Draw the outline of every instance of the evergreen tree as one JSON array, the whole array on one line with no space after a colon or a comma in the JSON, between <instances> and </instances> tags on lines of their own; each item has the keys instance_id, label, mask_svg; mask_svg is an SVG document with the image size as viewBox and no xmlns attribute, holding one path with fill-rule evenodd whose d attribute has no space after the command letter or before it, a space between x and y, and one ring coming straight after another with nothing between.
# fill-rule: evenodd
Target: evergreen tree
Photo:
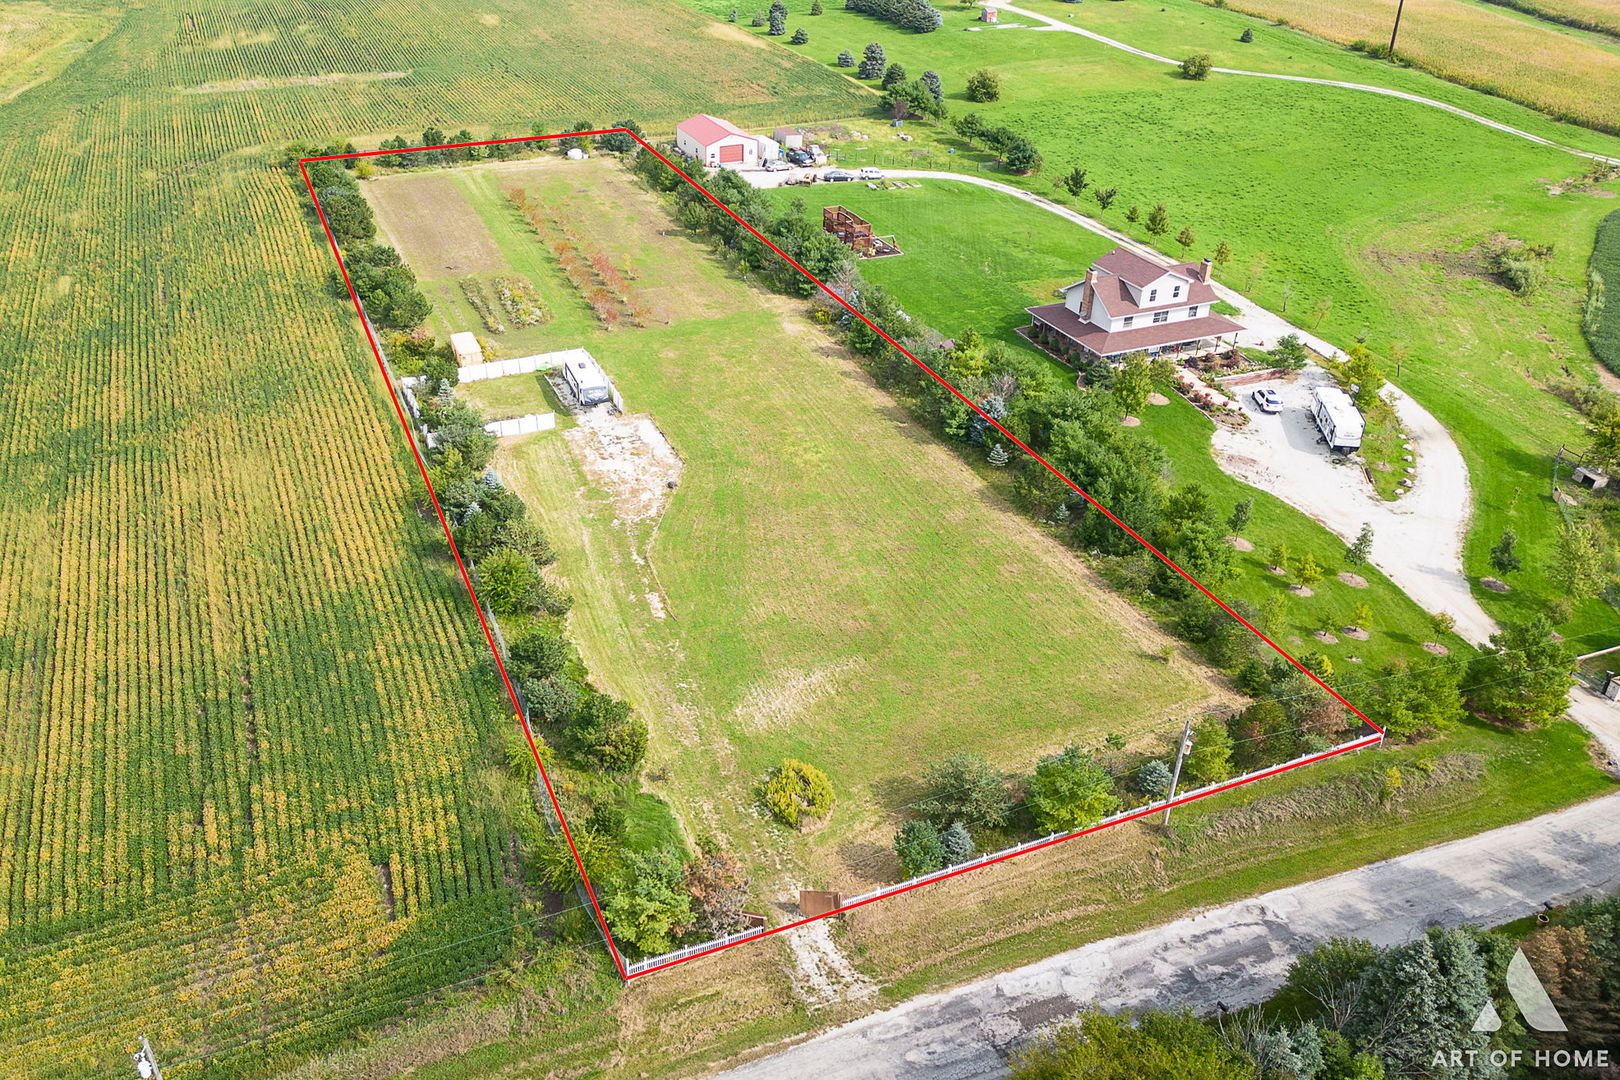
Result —
<instances>
[{"instance_id":1,"label":"evergreen tree","mask_svg":"<svg viewBox=\"0 0 1620 1080\"><path fill-rule=\"evenodd\" d=\"M1156 759L1148 762L1137 771L1135 778L1135 787L1139 793L1154 799L1162 798L1167 795L1172 781L1172 769L1162 761Z\"/></svg>"},{"instance_id":2,"label":"evergreen tree","mask_svg":"<svg viewBox=\"0 0 1620 1080\"><path fill-rule=\"evenodd\" d=\"M836 66L840 68L852 68L856 66L854 55L846 49L840 52L836 60Z\"/></svg>"},{"instance_id":3,"label":"evergreen tree","mask_svg":"<svg viewBox=\"0 0 1620 1080\"><path fill-rule=\"evenodd\" d=\"M1354 567L1366 564L1370 556L1374 538L1373 528L1370 523L1364 523L1357 537L1346 549L1345 558L1346 564Z\"/></svg>"},{"instance_id":4,"label":"evergreen tree","mask_svg":"<svg viewBox=\"0 0 1620 1080\"><path fill-rule=\"evenodd\" d=\"M946 852L939 830L928 820L906 822L896 834L893 847L900 859L902 872L907 879L930 873L945 866Z\"/></svg>"},{"instance_id":5,"label":"evergreen tree","mask_svg":"<svg viewBox=\"0 0 1620 1080\"><path fill-rule=\"evenodd\" d=\"M1245 28L1239 40L1244 43L1252 43L1254 40L1253 28Z\"/></svg>"},{"instance_id":6,"label":"evergreen tree","mask_svg":"<svg viewBox=\"0 0 1620 1080\"><path fill-rule=\"evenodd\" d=\"M809 40L809 36L806 30L802 28L797 28L791 38L789 43L793 45L800 45L807 44Z\"/></svg>"},{"instance_id":7,"label":"evergreen tree","mask_svg":"<svg viewBox=\"0 0 1620 1080\"><path fill-rule=\"evenodd\" d=\"M995 467L1005 467L1009 462L1010 456L1000 443L996 443L991 449L987 456L988 463Z\"/></svg>"},{"instance_id":8,"label":"evergreen tree","mask_svg":"<svg viewBox=\"0 0 1620 1080\"><path fill-rule=\"evenodd\" d=\"M750 26L757 28L765 26L766 22L765 16L761 13L756 11L750 22Z\"/></svg>"},{"instance_id":9,"label":"evergreen tree","mask_svg":"<svg viewBox=\"0 0 1620 1080\"><path fill-rule=\"evenodd\" d=\"M880 88L884 90L890 90L904 83L907 79L907 73L903 65L897 62L889 65L881 80Z\"/></svg>"},{"instance_id":10,"label":"evergreen tree","mask_svg":"<svg viewBox=\"0 0 1620 1080\"><path fill-rule=\"evenodd\" d=\"M976 753L959 752L929 766L923 777L927 795L915 806L919 814L940 824L956 821L983 827L1000 828L1009 820L1013 805L1005 776Z\"/></svg>"},{"instance_id":11,"label":"evergreen tree","mask_svg":"<svg viewBox=\"0 0 1620 1080\"><path fill-rule=\"evenodd\" d=\"M879 43L873 42L866 45L857 73L857 77L864 80L881 79L887 68L886 55L883 46Z\"/></svg>"},{"instance_id":12,"label":"evergreen tree","mask_svg":"<svg viewBox=\"0 0 1620 1080\"><path fill-rule=\"evenodd\" d=\"M931 70L925 70L920 78L921 83L928 89L936 104L944 104L944 92L942 80L937 71Z\"/></svg>"},{"instance_id":13,"label":"evergreen tree","mask_svg":"<svg viewBox=\"0 0 1620 1080\"><path fill-rule=\"evenodd\" d=\"M812 16L818 16L823 14L823 8L821 0L813 0L813 1L809 14Z\"/></svg>"},{"instance_id":14,"label":"evergreen tree","mask_svg":"<svg viewBox=\"0 0 1620 1080\"><path fill-rule=\"evenodd\" d=\"M967 828L960 822L954 822L940 834L944 858L944 865L949 866L960 864L973 857L977 850Z\"/></svg>"},{"instance_id":15,"label":"evergreen tree","mask_svg":"<svg viewBox=\"0 0 1620 1080\"><path fill-rule=\"evenodd\" d=\"M731 9L728 20L730 22L735 24L738 20L738 11L735 7Z\"/></svg>"},{"instance_id":16,"label":"evergreen tree","mask_svg":"<svg viewBox=\"0 0 1620 1080\"><path fill-rule=\"evenodd\" d=\"M768 18L768 36L783 36L786 32L786 13L772 9Z\"/></svg>"}]
</instances>

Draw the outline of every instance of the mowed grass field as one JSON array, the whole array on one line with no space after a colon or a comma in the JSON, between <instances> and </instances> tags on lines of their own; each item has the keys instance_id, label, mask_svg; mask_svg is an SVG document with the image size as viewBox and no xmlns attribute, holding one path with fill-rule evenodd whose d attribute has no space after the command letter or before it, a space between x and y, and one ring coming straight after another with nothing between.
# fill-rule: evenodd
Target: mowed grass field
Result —
<instances>
[{"instance_id":1,"label":"mowed grass field","mask_svg":"<svg viewBox=\"0 0 1620 1080\"><path fill-rule=\"evenodd\" d=\"M1011 769L1071 742L1094 743L1115 730L1132 738L1152 736L1224 694L1187 658L1161 659L1170 642L1063 549L1006 506L988 480L912 423L794 303L745 286L677 230L658 202L610 159L571 163L552 157L533 162L384 178L364 185L386 221L391 200L412 201L418 185L463 196L439 216L458 221L473 206L488 228L461 236L471 249L493 243L557 310L548 348L586 346L614 377L631 413L651 415L684 461L684 474L661 520L625 525L576 444L553 432L527 437L502 449L497 464L504 478L536 508L560 549L559 569L576 594L573 628L596 678L644 709L655 732L649 776L667 776L667 792L693 833L720 831L738 848L795 840L808 879L842 887L880 878L889 868L845 869L853 845L886 844L890 810L905 801L924 763L955 750L974 750ZM647 328L600 331L553 266L550 253L504 197L519 185L629 271L656 313ZM766 770L787 756L812 761L831 775L841 800L826 826L800 841L757 818L752 790ZM397 237L408 262L443 239L426 229Z\"/></svg>"},{"instance_id":2,"label":"mowed grass field","mask_svg":"<svg viewBox=\"0 0 1620 1080\"><path fill-rule=\"evenodd\" d=\"M1620 105L1614 93L1598 89L1620 87L1620 42L1601 34L1561 26L1498 6L1469 0L1431 0L1404 12L1395 50L1440 77L1542 110L1555 117L1620 134ZM1288 23L1341 44L1364 41L1388 46L1398 0L1375 0L1349 5L1327 0L1238 0L1233 8Z\"/></svg>"},{"instance_id":3,"label":"mowed grass field","mask_svg":"<svg viewBox=\"0 0 1620 1080\"><path fill-rule=\"evenodd\" d=\"M934 124L909 123L915 142L901 143L874 118L854 123L872 138L834 144L841 163L991 172L1182 257L1171 237L1190 226L1198 252L1226 240L1235 252L1225 280L1254 300L1346 348L1362 335L1377 355L1399 341L1411 354L1395 379L1448 427L1467 459L1476 506L1464 547L1469 577L1490 576L1489 549L1511 528L1528 556L1508 595L1475 589L1480 604L1499 618L1528 616L1558 592L1545 573L1554 560L1559 519L1548 485L1550 457L1560 445L1585 445L1581 417L1546 389L1564 370L1597 371L1578 327L1593 236L1620 186L1571 184L1588 162L1422 105L1344 89L1232 75L1191 83L1169 68L1070 34L1014 28L970 32L972 12L946 9L944 30L918 36L839 8L808 18L808 1L790 4L789 24L812 27L812 43L798 50L832 65L839 51L876 40L909 71L939 70L953 115L969 111L1029 134L1046 157L1040 174L1012 177ZM1249 25L1280 71L1317 74L1312 56L1355 57L1316 40L1186 0L1124 0L1107 4L1046 4L1041 11L1085 25L1098 16L1101 32L1147 50L1231 34L1223 62L1240 62L1238 35ZM1407 70L1398 89L1422 92L1539 134L1620 156L1620 140L1538 118L1531 111ZM1477 247L1496 232L1552 247L1548 285L1530 297L1515 297L1486 269ZM1560 629L1568 638L1610 645L1620 636L1612 606L1587 598ZM1032 235L1072 229L1056 219L1032 221L1003 239L996 230L1008 217L984 219L986 259L1014 258L995 249L1029 247ZM1075 166L1088 169L1091 185L1117 187L1117 200L1104 212L1088 191L1076 200L1055 184ZM970 104L960 89L980 66L1000 73L1004 92L996 104ZM976 289L953 282L906 301L964 312ZM1160 201L1167 205L1171 232L1157 239L1125 215L1132 204L1145 211ZM1324 66L1324 76L1396 86L1391 66L1359 61L1367 76ZM985 316L1015 321L1018 314L997 309Z\"/></svg>"},{"instance_id":4,"label":"mowed grass field","mask_svg":"<svg viewBox=\"0 0 1620 1080\"><path fill-rule=\"evenodd\" d=\"M483 134L632 116L656 130L726 101L750 121L848 114L866 94L820 68L718 33L686 9L658 4L329 4L314 8L229 0L108 10L53 6L51 18L109 21L109 33L56 74L0 106L8 137L0 145L0 624L0 1072L39 1078L101 1076L127 1069L137 1034L152 1036L169 1077L245 1077L418 1005L434 989L485 974L509 951L523 913L497 753L514 719L490 681L486 650L464 593L409 501L410 461L351 309L328 292L331 257L306 216L307 192L274 162L284 144L467 126ZM703 71L683 57L701 39L715 66Z\"/></svg>"}]
</instances>

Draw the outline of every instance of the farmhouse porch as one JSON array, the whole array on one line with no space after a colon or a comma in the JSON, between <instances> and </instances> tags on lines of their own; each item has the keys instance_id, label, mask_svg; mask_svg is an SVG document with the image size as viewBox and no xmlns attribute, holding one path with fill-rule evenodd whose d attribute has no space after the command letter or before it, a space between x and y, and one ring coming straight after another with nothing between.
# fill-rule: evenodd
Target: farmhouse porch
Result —
<instances>
[{"instance_id":1,"label":"farmhouse porch","mask_svg":"<svg viewBox=\"0 0 1620 1080\"><path fill-rule=\"evenodd\" d=\"M1084 320L1062 303L1027 308L1032 323L1019 331L1027 340L1066 361L1114 360L1133 352L1144 352L1151 356L1165 355L1181 362L1235 351L1241 326L1225 316L1212 314L1202 317L1115 331L1109 331Z\"/></svg>"}]
</instances>

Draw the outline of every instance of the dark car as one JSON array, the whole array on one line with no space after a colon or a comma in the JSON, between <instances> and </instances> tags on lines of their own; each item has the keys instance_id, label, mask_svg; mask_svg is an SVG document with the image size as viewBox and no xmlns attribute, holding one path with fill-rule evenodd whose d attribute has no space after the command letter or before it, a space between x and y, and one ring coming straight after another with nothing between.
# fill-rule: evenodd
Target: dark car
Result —
<instances>
[{"instance_id":1,"label":"dark car","mask_svg":"<svg viewBox=\"0 0 1620 1080\"><path fill-rule=\"evenodd\" d=\"M823 180L831 182L851 182L857 179L856 173L844 170L836 169L826 171L823 175Z\"/></svg>"},{"instance_id":2,"label":"dark car","mask_svg":"<svg viewBox=\"0 0 1620 1080\"><path fill-rule=\"evenodd\" d=\"M814 160L811 154L802 149L793 148L784 151L784 156L789 163L798 166L808 166L812 164Z\"/></svg>"}]
</instances>

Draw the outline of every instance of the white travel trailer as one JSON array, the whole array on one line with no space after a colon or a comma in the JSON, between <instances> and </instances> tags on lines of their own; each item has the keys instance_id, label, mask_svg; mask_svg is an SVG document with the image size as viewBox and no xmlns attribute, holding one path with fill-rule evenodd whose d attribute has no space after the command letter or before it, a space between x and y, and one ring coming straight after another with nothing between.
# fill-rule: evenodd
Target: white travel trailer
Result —
<instances>
[{"instance_id":1,"label":"white travel trailer","mask_svg":"<svg viewBox=\"0 0 1620 1080\"><path fill-rule=\"evenodd\" d=\"M591 406L611 401L613 393L611 383L595 359L583 349L570 350L562 365L562 375L564 382L582 406Z\"/></svg>"},{"instance_id":2,"label":"white travel trailer","mask_svg":"<svg viewBox=\"0 0 1620 1080\"><path fill-rule=\"evenodd\" d=\"M1312 414L1330 450L1338 452L1356 451L1361 446L1364 432L1364 419L1348 394L1336 387L1318 387L1313 390Z\"/></svg>"}]
</instances>

